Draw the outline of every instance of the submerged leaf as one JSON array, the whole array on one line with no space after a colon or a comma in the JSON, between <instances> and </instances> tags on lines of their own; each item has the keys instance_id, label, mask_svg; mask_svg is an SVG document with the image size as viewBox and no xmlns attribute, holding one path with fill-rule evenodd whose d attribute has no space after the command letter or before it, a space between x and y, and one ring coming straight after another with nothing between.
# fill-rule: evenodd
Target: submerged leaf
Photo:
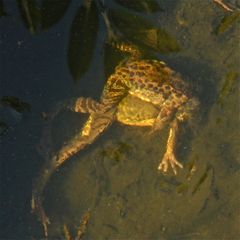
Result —
<instances>
[{"instance_id":1,"label":"submerged leaf","mask_svg":"<svg viewBox=\"0 0 240 240\"><path fill-rule=\"evenodd\" d=\"M1 121L0 122L0 136L4 134L8 129L9 127L5 122Z\"/></svg>"},{"instance_id":2,"label":"submerged leaf","mask_svg":"<svg viewBox=\"0 0 240 240\"><path fill-rule=\"evenodd\" d=\"M135 0L128 1L124 0L115 0L118 4L123 6L124 7L135 11L147 13L157 12L162 10L159 5L157 1L155 0L147 0L143 1Z\"/></svg>"},{"instance_id":3,"label":"submerged leaf","mask_svg":"<svg viewBox=\"0 0 240 240\"><path fill-rule=\"evenodd\" d=\"M183 183L179 184L176 188L176 190L178 194L182 194L187 192L189 187L187 183Z\"/></svg>"},{"instance_id":4,"label":"submerged leaf","mask_svg":"<svg viewBox=\"0 0 240 240\"><path fill-rule=\"evenodd\" d=\"M237 79L239 75L237 72L229 72L226 76L224 80L224 82L221 90L220 91L218 98L217 103L221 105L222 103L223 105L224 100L229 94L233 88L233 86Z\"/></svg>"},{"instance_id":5,"label":"submerged leaf","mask_svg":"<svg viewBox=\"0 0 240 240\"><path fill-rule=\"evenodd\" d=\"M216 34L219 34L224 32L230 27L239 19L240 15L240 11L236 11L224 17L219 25L216 30Z\"/></svg>"},{"instance_id":6,"label":"submerged leaf","mask_svg":"<svg viewBox=\"0 0 240 240\"><path fill-rule=\"evenodd\" d=\"M0 17L4 16L8 15L7 14L4 9L4 7L3 0L0 0Z\"/></svg>"},{"instance_id":7,"label":"submerged leaf","mask_svg":"<svg viewBox=\"0 0 240 240\"><path fill-rule=\"evenodd\" d=\"M162 28L157 28L153 23L148 20L136 15L127 13L126 11L122 11L110 10L110 16L112 21L115 27L117 27L120 32L124 34L124 35L128 40L132 41L138 45L146 46L154 50L158 51L162 53L167 53L179 51L180 49L179 45L174 37L173 37Z\"/></svg>"},{"instance_id":8,"label":"submerged leaf","mask_svg":"<svg viewBox=\"0 0 240 240\"><path fill-rule=\"evenodd\" d=\"M68 54L68 62L71 73L75 80L80 79L82 75L86 72L89 66L91 60L93 56L95 47L98 29L98 14L96 5L94 1L88 1L85 1L85 4L81 5L73 22L71 29L70 39L69 43Z\"/></svg>"},{"instance_id":9,"label":"submerged leaf","mask_svg":"<svg viewBox=\"0 0 240 240\"><path fill-rule=\"evenodd\" d=\"M153 49L165 54L173 52L178 52L180 49L180 47L176 39L166 32L164 29L159 28L157 29L151 29L144 31L146 32L139 33L138 38L141 41L147 46L153 48Z\"/></svg>"},{"instance_id":10,"label":"submerged leaf","mask_svg":"<svg viewBox=\"0 0 240 240\"><path fill-rule=\"evenodd\" d=\"M31 105L23 101L18 98L11 96L3 96L1 100L0 101L0 105L7 107L13 108L16 111L20 113L24 112L25 111L30 111L31 107L29 106Z\"/></svg>"},{"instance_id":11,"label":"submerged leaf","mask_svg":"<svg viewBox=\"0 0 240 240\"><path fill-rule=\"evenodd\" d=\"M41 9L42 21L42 29L46 30L59 21L64 15L67 10L70 3L70 0L43 0L42 3Z\"/></svg>"},{"instance_id":12,"label":"submerged leaf","mask_svg":"<svg viewBox=\"0 0 240 240\"><path fill-rule=\"evenodd\" d=\"M202 185L207 179L210 173L213 173L213 170L211 166L208 166L203 174L198 181L194 188L192 192L192 195L194 195L199 189Z\"/></svg>"},{"instance_id":13,"label":"submerged leaf","mask_svg":"<svg viewBox=\"0 0 240 240\"><path fill-rule=\"evenodd\" d=\"M21 15L23 19L24 24L27 28L32 34L36 33L38 29L41 25L41 18L40 9L37 5L36 1L34 0L18 0L18 4L20 11Z\"/></svg>"}]
</instances>

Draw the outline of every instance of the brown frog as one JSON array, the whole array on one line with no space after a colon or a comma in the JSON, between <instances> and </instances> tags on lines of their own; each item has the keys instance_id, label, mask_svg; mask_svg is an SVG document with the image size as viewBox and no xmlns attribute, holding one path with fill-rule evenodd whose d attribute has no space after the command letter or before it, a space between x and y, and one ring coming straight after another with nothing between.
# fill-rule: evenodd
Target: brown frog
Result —
<instances>
[{"instance_id":1,"label":"brown frog","mask_svg":"<svg viewBox=\"0 0 240 240\"><path fill-rule=\"evenodd\" d=\"M158 167L161 172L167 172L170 166L175 174L177 174L177 167L183 168L182 164L177 161L175 154L175 148L179 127L179 123L190 119L198 107L199 103L197 99L192 97L189 92L189 86L182 80L181 76L170 68L162 61L145 59L140 58L141 54L137 48L131 45L123 44L116 47L123 52L131 53L131 57L117 66L114 73L108 79L104 87L100 101L98 102L90 98L86 98L80 97L72 101L65 107L75 112L90 114L81 131L75 136L58 152L50 157L43 168L33 187L32 206L32 210L37 212L44 227L45 235L47 235L47 226L49 222L44 210L41 204L42 194L49 178L56 169L73 155L81 150L91 143L116 120L126 125L139 126L147 126L151 127L151 131L161 130L165 125L170 124L170 130L165 153Z\"/></svg>"}]
</instances>

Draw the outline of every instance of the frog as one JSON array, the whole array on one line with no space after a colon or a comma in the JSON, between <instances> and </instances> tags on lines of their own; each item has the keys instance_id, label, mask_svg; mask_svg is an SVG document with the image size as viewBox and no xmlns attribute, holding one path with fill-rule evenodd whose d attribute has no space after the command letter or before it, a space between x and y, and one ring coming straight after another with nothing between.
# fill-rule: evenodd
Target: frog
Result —
<instances>
[{"instance_id":1,"label":"frog","mask_svg":"<svg viewBox=\"0 0 240 240\"><path fill-rule=\"evenodd\" d=\"M127 43L122 43L114 46L120 51L129 54L128 58L122 61L116 66L114 71L108 78L105 84L99 102L89 97L78 97L67 102L52 114L52 119L62 109L67 109L74 112L89 115L80 132L74 136L58 151L50 156L35 180L33 186L31 205L32 211L37 213L42 224L45 236L48 236L48 225L50 222L46 214L42 204L44 190L51 175L76 153L86 148L86 146L91 144L115 121L125 125L143 127L148 127L151 133L162 130L165 126L169 125L169 134L166 145L166 150L158 166L158 170L165 174L171 169L176 176L178 168L183 168L183 165L178 160L175 153L178 139L180 124L189 121L193 118L199 107L199 100L192 95L189 84L184 81L180 73L176 72L161 60L144 58L142 53L137 46Z\"/></svg>"}]
</instances>

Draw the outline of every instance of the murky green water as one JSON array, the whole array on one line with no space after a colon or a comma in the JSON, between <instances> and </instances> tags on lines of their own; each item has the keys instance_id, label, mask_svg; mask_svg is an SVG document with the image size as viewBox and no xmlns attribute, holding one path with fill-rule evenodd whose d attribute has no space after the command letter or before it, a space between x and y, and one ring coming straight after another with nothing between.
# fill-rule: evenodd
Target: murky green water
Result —
<instances>
[{"instance_id":1,"label":"murky green water","mask_svg":"<svg viewBox=\"0 0 240 240\"><path fill-rule=\"evenodd\" d=\"M240 219L239 208L240 195L239 186L240 179L239 122L239 23L238 10L234 10L236 20L230 20L232 15L210 1L183 0L179 1L158 1L162 10L152 13L153 8L140 7L139 16L154 22L156 29L142 25L142 31L130 28L136 19L129 23L129 28L123 29L125 16L121 22L118 18L124 8L108 2L109 6L115 9L116 25L123 32L125 37L142 47L150 55L164 60L172 67L180 72L196 86L196 92L202 103L198 124L194 125L192 131L185 129L179 142L178 155L185 168L176 176L170 174L165 176L158 171L157 167L165 151L168 129L165 129L158 134L150 135L147 128L130 127L114 123L108 131L92 145L76 155L61 168L51 179L44 194L44 205L51 220L49 228L49 239L64 239L63 224L67 225L71 234L75 236L83 215L89 210L89 219L83 239L238 239ZM105 29L100 15L99 21L89 21L87 27L82 22L82 11L78 1L60 1L64 7L51 10L56 23L51 26L51 18L43 11L44 20L40 21L32 7L20 0L20 5L29 7L29 16L24 27L20 12L26 17L26 12L18 9L15 1L4 1L4 11L8 15L0 17L1 29L1 96L15 96L31 105L31 111L15 111L13 107L1 107L1 121L10 127L1 137L1 239L39 239L43 237L42 229L35 216L30 214L30 205L32 180L37 174L44 160L37 150L42 130L47 122L40 115L50 109L58 102L76 96L87 96L98 99L105 81L104 72L110 72L119 60L115 53L108 53L105 65L103 59ZM80 130L85 117L65 111L58 115L53 123L52 132L53 151L60 148L74 133ZM168 33L165 40L157 40L155 31L160 28ZM94 54L89 51L91 37L97 43ZM73 35L79 25L86 28L80 31L85 37ZM86 37L87 47L79 46ZM60 12L69 6L64 15ZM97 29L98 25L98 37L93 35ZM196 168L195 172L191 175L192 168ZM46 4L46 10L51 6Z\"/></svg>"}]
</instances>

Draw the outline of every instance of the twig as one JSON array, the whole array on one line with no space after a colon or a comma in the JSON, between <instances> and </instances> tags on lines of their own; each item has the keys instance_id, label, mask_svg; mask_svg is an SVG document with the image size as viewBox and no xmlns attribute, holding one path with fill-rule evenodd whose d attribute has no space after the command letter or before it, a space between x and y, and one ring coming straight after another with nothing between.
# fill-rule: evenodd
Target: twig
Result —
<instances>
[{"instance_id":1,"label":"twig","mask_svg":"<svg viewBox=\"0 0 240 240\"><path fill-rule=\"evenodd\" d=\"M227 11L233 12L233 9L227 6L223 1L224 0L212 0L217 4L221 6L221 7Z\"/></svg>"}]
</instances>

